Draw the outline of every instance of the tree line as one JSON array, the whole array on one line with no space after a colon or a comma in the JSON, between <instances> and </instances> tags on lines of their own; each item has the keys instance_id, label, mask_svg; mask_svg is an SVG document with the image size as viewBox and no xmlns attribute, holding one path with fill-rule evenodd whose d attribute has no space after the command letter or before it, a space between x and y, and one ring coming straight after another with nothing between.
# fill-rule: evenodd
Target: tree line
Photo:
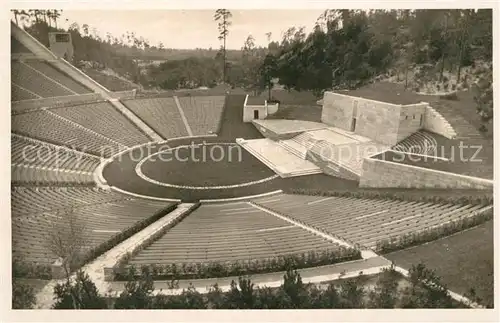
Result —
<instances>
[{"instance_id":1,"label":"tree line","mask_svg":"<svg viewBox=\"0 0 500 323\"><path fill-rule=\"evenodd\" d=\"M239 277L237 281L233 280L228 291L224 291L216 284L212 285L207 293L201 294L191 285L177 295L153 294L155 287L149 272L144 271L140 277L132 275L124 285L123 291L116 296L100 295L95 285L86 273L78 271L74 280L69 280L54 287L54 309L319 309L394 308L466 308L472 305L458 302L452 299L447 288L433 271L426 268L423 264L413 265L409 272L409 277L405 278L392 267L383 270L374 278L360 273L359 277L320 284L303 283L300 273L291 268L284 274L282 284L276 288L256 286L249 277ZM34 293L25 285L14 280L13 289L13 308L30 308L35 305ZM178 281L173 280L168 283L170 289L178 288Z\"/></svg>"},{"instance_id":2,"label":"tree line","mask_svg":"<svg viewBox=\"0 0 500 323\"><path fill-rule=\"evenodd\" d=\"M280 82L287 87L299 90L320 90L336 87L351 88L359 86L394 66L406 71L420 64L429 64L437 67L441 80L445 70L455 72L460 81L462 67L471 65L476 60L492 61L492 13L490 9L440 10L327 10L318 18L314 30L308 35L304 34L304 29L292 27L285 32L277 56L276 75L280 78Z\"/></svg>"},{"instance_id":3,"label":"tree line","mask_svg":"<svg viewBox=\"0 0 500 323\"><path fill-rule=\"evenodd\" d=\"M399 79L401 73L407 87L418 92L425 83L438 82L447 90L469 88L471 81L463 72L463 68L473 66L480 61L492 65L492 9L358 10L327 10L317 19L314 29L307 34L304 27L296 26L286 29L280 41L271 41L271 34L267 32L268 46L264 47L255 47L255 39L250 35L244 40L240 51L230 51L226 49L226 39L231 30L232 14L228 9L217 9L213 15L221 44L219 50L193 50L188 58L172 59L173 52L165 49L163 44L150 45L148 41L130 31L118 37L108 34L102 39L95 29L87 25L71 24L69 28L75 48L75 59L96 62L103 67L109 67L147 88L168 89L210 87L223 83L259 92L269 90L276 79L287 89L312 92L319 96L326 89L359 87L380 77L396 74ZM56 28L60 10L31 10L15 12L16 21L30 16L30 24L24 28L44 43L48 43L47 32ZM477 111L484 122L492 121L492 71L481 75L476 97ZM167 62L142 68L131 57L153 58L157 51ZM410 72L416 75L411 79L407 79ZM453 81L448 78L453 74Z\"/></svg>"}]
</instances>

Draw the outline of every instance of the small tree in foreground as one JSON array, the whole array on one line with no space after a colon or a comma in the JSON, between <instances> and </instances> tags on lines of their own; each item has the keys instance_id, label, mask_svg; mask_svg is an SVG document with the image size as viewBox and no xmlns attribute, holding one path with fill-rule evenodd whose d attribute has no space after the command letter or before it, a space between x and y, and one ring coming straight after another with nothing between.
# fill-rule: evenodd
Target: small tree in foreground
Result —
<instances>
[{"instance_id":1,"label":"small tree in foreground","mask_svg":"<svg viewBox=\"0 0 500 323\"><path fill-rule=\"evenodd\" d=\"M135 270L131 269L129 271L129 278L125 285L125 290L121 293L114 306L116 310L117 309L148 309L152 308L152 293L154 289L154 284L150 274L147 270L142 271L140 278L136 279L134 274Z\"/></svg>"},{"instance_id":2,"label":"small tree in foreground","mask_svg":"<svg viewBox=\"0 0 500 323\"><path fill-rule=\"evenodd\" d=\"M36 302L36 299L34 291L32 287L22 282L15 278L13 278L12 283L12 309L29 309L33 308Z\"/></svg>"},{"instance_id":3,"label":"small tree in foreground","mask_svg":"<svg viewBox=\"0 0 500 323\"><path fill-rule=\"evenodd\" d=\"M77 215L73 209L67 209L56 213L54 220L50 221L50 226L47 232L47 245L52 254L58 257L65 272L67 282L69 282L70 275L73 269L78 266L84 251L87 240L87 235L85 225L81 219Z\"/></svg>"},{"instance_id":4,"label":"small tree in foreground","mask_svg":"<svg viewBox=\"0 0 500 323\"><path fill-rule=\"evenodd\" d=\"M104 309L109 308L105 298L99 295L99 292L96 287L87 274L79 270L76 274L74 281L67 281L61 284L57 284L54 289L55 299L54 309Z\"/></svg>"},{"instance_id":5,"label":"small tree in foreground","mask_svg":"<svg viewBox=\"0 0 500 323\"><path fill-rule=\"evenodd\" d=\"M395 308L397 303L398 299L399 274L395 271L393 266L388 269L384 269L380 275L376 284L374 290L370 291L369 296L368 308Z\"/></svg>"}]
</instances>

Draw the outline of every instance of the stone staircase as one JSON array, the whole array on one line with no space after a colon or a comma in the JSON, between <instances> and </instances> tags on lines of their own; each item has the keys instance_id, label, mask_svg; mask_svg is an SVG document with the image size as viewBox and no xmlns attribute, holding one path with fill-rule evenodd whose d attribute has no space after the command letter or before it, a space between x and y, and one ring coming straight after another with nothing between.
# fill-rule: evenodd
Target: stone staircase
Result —
<instances>
[{"instance_id":1,"label":"stone staircase","mask_svg":"<svg viewBox=\"0 0 500 323\"><path fill-rule=\"evenodd\" d=\"M457 135L456 139L484 139L483 135L473 126L459 113L454 109L446 104L441 102L435 102L431 104L433 108L444 117L455 131Z\"/></svg>"},{"instance_id":2,"label":"stone staircase","mask_svg":"<svg viewBox=\"0 0 500 323\"><path fill-rule=\"evenodd\" d=\"M425 155L431 155L435 153L437 148L437 142L435 138L430 134L422 131L418 131L401 141L396 145L392 147L392 150L409 153Z\"/></svg>"},{"instance_id":3,"label":"stone staircase","mask_svg":"<svg viewBox=\"0 0 500 323\"><path fill-rule=\"evenodd\" d=\"M305 160L306 158L308 148L300 144L292 139L287 139L289 140L282 140L278 141L278 144L290 153L300 158Z\"/></svg>"}]
</instances>

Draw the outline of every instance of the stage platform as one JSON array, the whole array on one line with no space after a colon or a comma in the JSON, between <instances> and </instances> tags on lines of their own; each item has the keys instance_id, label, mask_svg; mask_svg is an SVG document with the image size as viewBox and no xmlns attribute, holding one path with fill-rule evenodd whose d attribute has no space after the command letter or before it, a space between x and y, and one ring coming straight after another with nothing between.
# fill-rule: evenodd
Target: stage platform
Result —
<instances>
[{"instance_id":1,"label":"stage platform","mask_svg":"<svg viewBox=\"0 0 500 323\"><path fill-rule=\"evenodd\" d=\"M257 129L266 137L265 146L270 147L274 145L272 153L273 157L269 157L274 165L283 164L289 157L292 161L297 158L310 162L327 174L358 181L362 173L362 167L364 158L383 152L391 147L375 142L369 138L341 129L321 123L297 120L254 120L253 122ZM259 154L264 160L270 153L269 148L259 150ZM256 149L253 145L258 143L252 143L249 147ZM299 164L295 161L290 163Z\"/></svg>"},{"instance_id":2,"label":"stage platform","mask_svg":"<svg viewBox=\"0 0 500 323\"><path fill-rule=\"evenodd\" d=\"M254 156L271 169L282 178L308 175L322 173L321 169L313 163L307 160L301 158L288 151L277 142L267 138L246 140L239 138L235 141Z\"/></svg>"},{"instance_id":3,"label":"stage platform","mask_svg":"<svg viewBox=\"0 0 500 323\"><path fill-rule=\"evenodd\" d=\"M299 120L281 120L265 119L263 120L253 120L252 122L254 125L262 135L273 140L282 140L289 139L306 131L318 130L328 128L329 126L323 123Z\"/></svg>"}]
</instances>

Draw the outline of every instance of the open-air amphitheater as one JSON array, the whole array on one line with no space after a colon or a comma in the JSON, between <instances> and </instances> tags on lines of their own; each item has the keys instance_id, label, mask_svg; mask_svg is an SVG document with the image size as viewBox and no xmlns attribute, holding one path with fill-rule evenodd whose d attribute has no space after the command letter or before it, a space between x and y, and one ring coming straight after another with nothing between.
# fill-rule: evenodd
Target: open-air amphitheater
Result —
<instances>
[{"instance_id":1,"label":"open-air amphitheater","mask_svg":"<svg viewBox=\"0 0 500 323\"><path fill-rule=\"evenodd\" d=\"M473 140L480 136L463 121L447 120L447 114L425 102L388 103L326 91L322 103L321 122L267 118L280 109L279 105L245 95L205 96L175 95L171 97L135 98L135 91L111 92L53 53L24 31L12 24L11 42L12 84L12 125L11 148L13 257L26 264L46 268L54 280L62 278L61 259L51 251L47 236L53 233L54 224L68 216L75 217L84 228L85 238L84 252L92 254L83 265L101 291L112 282L123 267L149 265L161 266L190 264L196 266L218 263L263 263L292 256L308 257L327 253L336 257L330 264L344 260L366 263L366 270L391 264L380 255L382 241L401 241L404 237L480 216L492 211L492 197L487 203L453 202L453 196L492 196L492 161L487 152L482 154L486 161L481 164L456 161L450 153L462 141ZM212 152L218 146L218 153L209 160L201 158L203 147ZM47 306L53 297L39 295L39 306ZM168 160L159 157L173 153L184 158ZM415 199L391 198L391 194L407 194ZM332 193L310 195L315 191Z\"/></svg>"}]
</instances>

